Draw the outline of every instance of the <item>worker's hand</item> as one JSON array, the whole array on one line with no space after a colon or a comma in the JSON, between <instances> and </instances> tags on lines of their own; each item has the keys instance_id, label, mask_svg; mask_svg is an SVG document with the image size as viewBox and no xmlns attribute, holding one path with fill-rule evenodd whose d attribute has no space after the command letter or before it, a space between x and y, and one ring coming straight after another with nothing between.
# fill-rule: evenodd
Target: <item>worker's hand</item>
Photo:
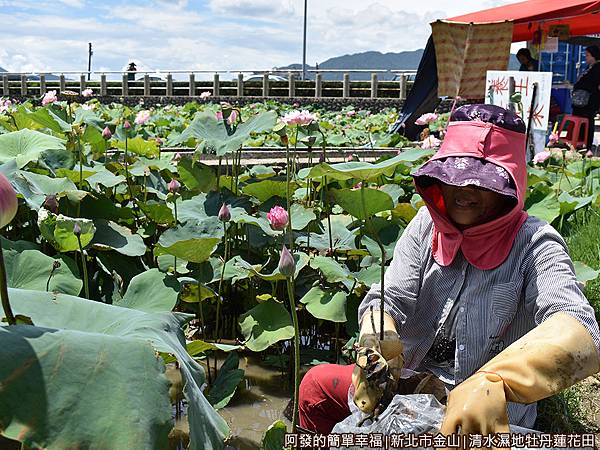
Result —
<instances>
[{"instance_id":1,"label":"worker's hand","mask_svg":"<svg viewBox=\"0 0 600 450\"><path fill-rule=\"evenodd\" d=\"M357 359L357 364L353 373L352 380L355 390L354 401L360 410L366 413L372 412L379 402L384 392L384 388L395 389L404 363L403 352L403 346L398 335L393 318L384 312L384 337L382 341L379 331L381 317L379 311L374 311L372 321L370 312L365 315L361 327L358 345L359 349Z\"/></svg>"},{"instance_id":2,"label":"worker's hand","mask_svg":"<svg viewBox=\"0 0 600 450\"><path fill-rule=\"evenodd\" d=\"M467 435L465 448L469 446L468 434L478 434L509 433L508 425L507 404L504 387L504 383L501 377L495 373L485 372L477 372L453 389L448 396L446 411L440 432L445 435L456 434Z\"/></svg>"}]
</instances>

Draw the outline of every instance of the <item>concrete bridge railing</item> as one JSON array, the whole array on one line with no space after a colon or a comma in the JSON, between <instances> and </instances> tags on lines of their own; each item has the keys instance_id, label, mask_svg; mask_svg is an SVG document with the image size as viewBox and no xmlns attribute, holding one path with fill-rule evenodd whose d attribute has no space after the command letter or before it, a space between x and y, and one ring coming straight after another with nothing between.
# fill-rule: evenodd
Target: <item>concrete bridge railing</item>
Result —
<instances>
[{"instance_id":1,"label":"concrete bridge railing","mask_svg":"<svg viewBox=\"0 0 600 450\"><path fill-rule=\"evenodd\" d=\"M212 79L197 80L197 74L206 78L208 71L183 71L179 70L144 72L52 72L60 74L52 76L42 73L0 73L2 83L0 92L2 96L41 96L50 90L83 92L86 88L92 89L95 95L106 96L183 96L196 97L205 95L235 97L302 97L325 98L329 97L346 98L384 98L404 100L411 86L415 71L389 70L313 70L314 80L300 80L301 71L288 71L284 73L275 71L262 71L257 75L256 71L240 71L210 72ZM342 80L323 80L325 73L333 73ZM363 78L370 75L370 79L356 80L357 77ZM252 80L247 80L248 73L253 74ZM393 75L394 81L385 80ZM232 80L231 73L238 74Z\"/></svg>"}]
</instances>

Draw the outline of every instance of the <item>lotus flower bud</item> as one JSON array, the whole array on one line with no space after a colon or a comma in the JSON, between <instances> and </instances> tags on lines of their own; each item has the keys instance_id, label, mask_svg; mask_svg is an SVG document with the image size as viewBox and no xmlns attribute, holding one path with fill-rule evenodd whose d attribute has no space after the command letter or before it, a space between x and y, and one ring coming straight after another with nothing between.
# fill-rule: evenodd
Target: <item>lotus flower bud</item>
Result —
<instances>
[{"instance_id":1,"label":"lotus flower bud","mask_svg":"<svg viewBox=\"0 0 600 450\"><path fill-rule=\"evenodd\" d=\"M267 214L267 218L272 228L277 231L281 231L285 229L287 225L289 220L289 216L287 211L283 208L279 206L274 206Z\"/></svg>"},{"instance_id":2,"label":"lotus flower bud","mask_svg":"<svg viewBox=\"0 0 600 450\"><path fill-rule=\"evenodd\" d=\"M125 120L123 124L123 128L127 130L131 128L130 122L127 120Z\"/></svg>"},{"instance_id":3,"label":"lotus flower bud","mask_svg":"<svg viewBox=\"0 0 600 450\"><path fill-rule=\"evenodd\" d=\"M73 230L74 235L78 237L81 236L82 230L80 224L76 222L74 225Z\"/></svg>"},{"instance_id":4,"label":"lotus flower bud","mask_svg":"<svg viewBox=\"0 0 600 450\"><path fill-rule=\"evenodd\" d=\"M175 179L173 179L169 182L168 187L168 189L170 193L175 194L179 192L181 186L179 182Z\"/></svg>"},{"instance_id":5,"label":"lotus flower bud","mask_svg":"<svg viewBox=\"0 0 600 450\"><path fill-rule=\"evenodd\" d=\"M347 162L350 162L359 161L359 159L357 155L356 154L352 154L347 157Z\"/></svg>"},{"instance_id":6,"label":"lotus flower bud","mask_svg":"<svg viewBox=\"0 0 600 450\"><path fill-rule=\"evenodd\" d=\"M223 222L229 222L231 218L231 214L229 208L224 202L220 209L218 215L218 219Z\"/></svg>"},{"instance_id":7,"label":"lotus flower bud","mask_svg":"<svg viewBox=\"0 0 600 450\"><path fill-rule=\"evenodd\" d=\"M585 155L588 158L590 158L594 156L593 152L590 150L588 150Z\"/></svg>"},{"instance_id":8,"label":"lotus flower bud","mask_svg":"<svg viewBox=\"0 0 600 450\"><path fill-rule=\"evenodd\" d=\"M107 139L107 140L111 138L112 136L112 134L108 126L107 126L103 129L102 134L103 138Z\"/></svg>"},{"instance_id":9,"label":"lotus flower bud","mask_svg":"<svg viewBox=\"0 0 600 450\"><path fill-rule=\"evenodd\" d=\"M292 255L285 245L284 245L281 252L280 260L278 266L280 273L288 278L292 277L295 273L296 265L295 261Z\"/></svg>"},{"instance_id":10,"label":"lotus flower bud","mask_svg":"<svg viewBox=\"0 0 600 450\"><path fill-rule=\"evenodd\" d=\"M182 157L181 153L177 152L172 159L174 161L180 161Z\"/></svg>"},{"instance_id":11,"label":"lotus flower bud","mask_svg":"<svg viewBox=\"0 0 600 450\"><path fill-rule=\"evenodd\" d=\"M0 172L0 228L3 228L13 220L17 212L18 204L17 195L8 179Z\"/></svg>"},{"instance_id":12,"label":"lotus flower bud","mask_svg":"<svg viewBox=\"0 0 600 450\"><path fill-rule=\"evenodd\" d=\"M58 202L56 195L48 195L45 200L43 204L43 207L48 210L55 214L58 214L59 203Z\"/></svg>"}]
</instances>

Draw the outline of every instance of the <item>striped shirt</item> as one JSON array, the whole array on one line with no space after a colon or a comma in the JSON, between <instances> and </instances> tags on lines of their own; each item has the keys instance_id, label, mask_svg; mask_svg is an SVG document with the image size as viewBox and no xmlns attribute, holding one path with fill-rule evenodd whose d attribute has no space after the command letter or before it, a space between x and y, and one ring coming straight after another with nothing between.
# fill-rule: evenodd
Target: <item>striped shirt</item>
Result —
<instances>
[{"instance_id":1,"label":"striped shirt","mask_svg":"<svg viewBox=\"0 0 600 450\"><path fill-rule=\"evenodd\" d=\"M481 270L469 264L460 252L451 265L444 267L436 263L432 255L432 239L433 221L426 207L422 207L404 231L395 247L393 259L385 275L385 311L393 317L404 345L405 367L417 371L431 371L451 388L465 380L498 353L556 312L567 312L587 327L600 353L600 331L592 308L577 284L573 266L564 240L554 228L537 218L529 217L519 230L507 260L495 269ZM427 354L433 343L435 336L455 302L460 302L455 323L456 343L454 369L435 364ZM527 405L508 403L508 411L511 424L532 428L536 418L536 404ZM380 303L380 283L375 283L359 306L358 316L361 321L371 306L378 311Z\"/></svg>"}]
</instances>

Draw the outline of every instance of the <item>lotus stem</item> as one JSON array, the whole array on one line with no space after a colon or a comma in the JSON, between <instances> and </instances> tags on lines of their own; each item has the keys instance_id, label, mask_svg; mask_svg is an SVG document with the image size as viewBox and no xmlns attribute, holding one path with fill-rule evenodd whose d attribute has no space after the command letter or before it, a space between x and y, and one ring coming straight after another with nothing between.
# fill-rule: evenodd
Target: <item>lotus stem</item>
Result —
<instances>
[{"instance_id":1,"label":"lotus stem","mask_svg":"<svg viewBox=\"0 0 600 450\"><path fill-rule=\"evenodd\" d=\"M361 194L361 203L366 224L379 247L381 252L380 281L380 340L384 341L384 315L385 295L384 284L386 255L384 246L372 225L371 218L367 215L365 197L364 191L366 182L362 182L360 190Z\"/></svg>"},{"instance_id":2,"label":"lotus stem","mask_svg":"<svg viewBox=\"0 0 600 450\"><path fill-rule=\"evenodd\" d=\"M127 130L126 132L125 141L124 160L124 164L128 189L128 192L130 196L130 198L133 202L133 197L131 185L128 168L128 141Z\"/></svg>"},{"instance_id":3,"label":"lotus stem","mask_svg":"<svg viewBox=\"0 0 600 450\"><path fill-rule=\"evenodd\" d=\"M286 198L288 217L288 221L287 230L289 234L289 250L293 255L293 237L291 203L290 180L290 173L291 169L289 149L289 144L286 143Z\"/></svg>"},{"instance_id":4,"label":"lotus stem","mask_svg":"<svg viewBox=\"0 0 600 450\"><path fill-rule=\"evenodd\" d=\"M9 325L16 325L16 318L13 313L10 305L8 293L7 280L6 269L3 256L2 246L0 240L0 294L2 305L6 319Z\"/></svg>"},{"instance_id":5,"label":"lotus stem","mask_svg":"<svg viewBox=\"0 0 600 450\"><path fill-rule=\"evenodd\" d=\"M84 288L85 296L88 300L90 298L89 291L89 284L88 280L87 265L86 258L81 242L81 238L78 234L77 239L80 253L82 262Z\"/></svg>"},{"instance_id":6,"label":"lotus stem","mask_svg":"<svg viewBox=\"0 0 600 450\"><path fill-rule=\"evenodd\" d=\"M174 212L175 226L177 226L178 222L177 203L177 195L174 195ZM174 256L174 275L177 276L177 258L178 257Z\"/></svg>"},{"instance_id":7,"label":"lotus stem","mask_svg":"<svg viewBox=\"0 0 600 450\"><path fill-rule=\"evenodd\" d=\"M286 279L288 295L294 328L294 393L292 425L292 433L295 433L297 428L299 411L298 412L299 396L300 374L300 340L299 325L295 302L293 282L293 276Z\"/></svg>"},{"instance_id":8,"label":"lotus stem","mask_svg":"<svg viewBox=\"0 0 600 450\"><path fill-rule=\"evenodd\" d=\"M46 291L48 292L51 279L55 272L60 266L61 265L59 261L58 260L54 261L54 262L46 284Z\"/></svg>"}]
</instances>

